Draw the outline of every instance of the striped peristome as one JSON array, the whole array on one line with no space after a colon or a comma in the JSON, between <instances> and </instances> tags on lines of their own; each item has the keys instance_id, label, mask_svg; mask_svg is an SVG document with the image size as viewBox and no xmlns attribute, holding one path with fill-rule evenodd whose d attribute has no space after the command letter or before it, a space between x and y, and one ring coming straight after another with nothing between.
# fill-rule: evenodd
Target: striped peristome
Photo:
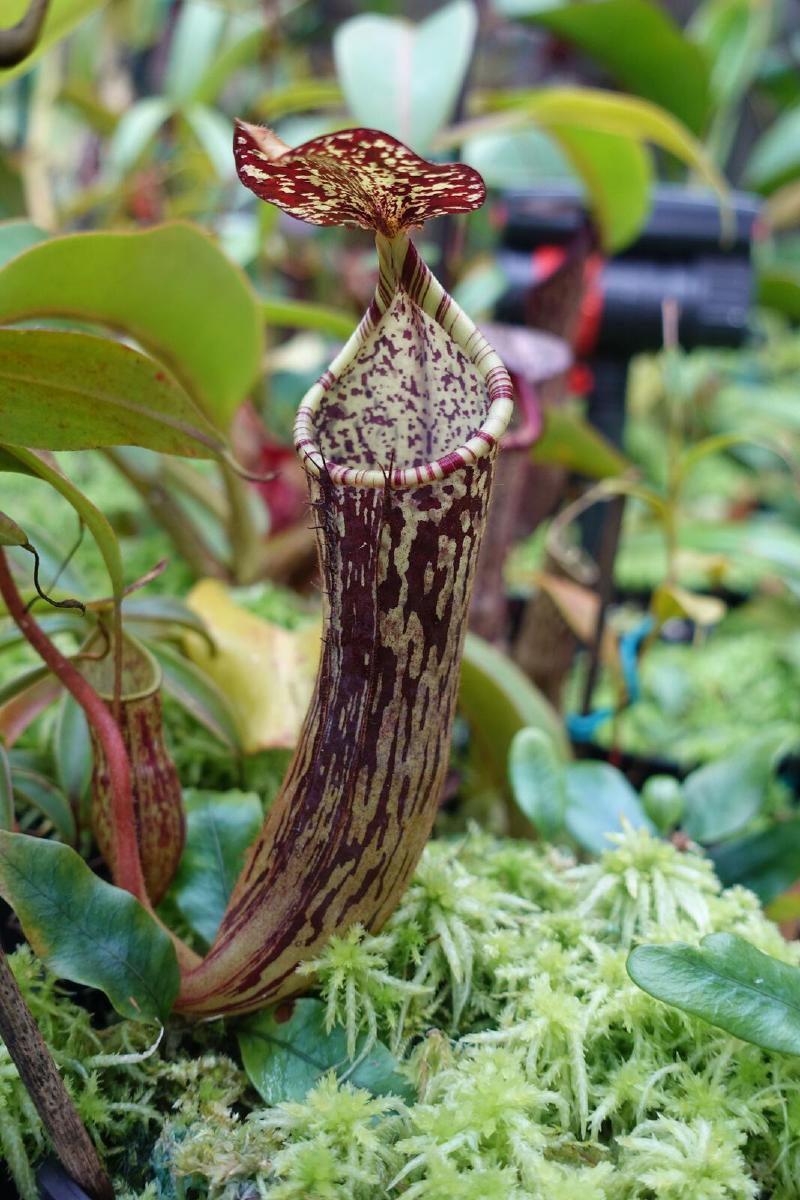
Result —
<instances>
[{"instance_id":1,"label":"striped peristome","mask_svg":"<svg viewBox=\"0 0 800 1200\"><path fill-rule=\"evenodd\" d=\"M308 980L295 974L298 964L317 955L330 937L357 922L377 931L391 914L414 871L434 821L446 772L468 605L490 495L496 448L512 413L511 385L506 371L479 331L435 280L405 236L379 238L380 275L374 299L354 335L300 405L295 427L296 445L307 474L319 546L324 598L323 654L313 699L287 776L238 881L216 939L200 966L184 975L177 1008L188 1014L244 1013L303 991Z\"/></svg>"}]
</instances>

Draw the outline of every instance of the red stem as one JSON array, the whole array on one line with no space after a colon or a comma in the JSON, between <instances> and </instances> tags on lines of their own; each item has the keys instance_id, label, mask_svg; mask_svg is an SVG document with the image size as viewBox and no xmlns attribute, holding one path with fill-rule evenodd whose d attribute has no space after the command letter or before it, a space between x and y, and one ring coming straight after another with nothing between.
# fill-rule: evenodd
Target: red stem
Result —
<instances>
[{"instance_id":1,"label":"red stem","mask_svg":"<svg viewBox=\"0 0 800 1200\"><path fill-rule=\"evenodd\" d=\"M111 815L114 827L115 847L114 882L131 893L147 908L151 908L144 882L136 837L130 765L120 730L106 704L71 662L55 646L27 610L9 570L5 552L0 548L0 592L9 614L27 640L61 683L79 704L105 752L112 794Z\"/></svg>"}]
</instances>

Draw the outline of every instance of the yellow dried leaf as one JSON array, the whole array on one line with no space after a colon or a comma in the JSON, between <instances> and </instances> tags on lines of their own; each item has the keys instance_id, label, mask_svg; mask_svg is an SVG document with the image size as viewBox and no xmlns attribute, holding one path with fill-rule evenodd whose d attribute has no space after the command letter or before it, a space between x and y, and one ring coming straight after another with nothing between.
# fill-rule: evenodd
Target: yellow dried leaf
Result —
<instances>
[{"instance_id":1,"label":"yellow dried leaf","mask_svg":"<svg viewBox=\"0 0 800 1200\"><path fill-rule=\"evenodd\" d=\"M228 699L234 712L243 746L247 754L267 749L294 747L311 697L320 653L320 627L317 623L292 631L254 615L235 603L225 585L217 580L207 579L199 582L188 595L187 604L204 620L216 646L216 653L197 635L187 634L185 641L186 653L216 684Z\"/></svg>"}]
</instances>

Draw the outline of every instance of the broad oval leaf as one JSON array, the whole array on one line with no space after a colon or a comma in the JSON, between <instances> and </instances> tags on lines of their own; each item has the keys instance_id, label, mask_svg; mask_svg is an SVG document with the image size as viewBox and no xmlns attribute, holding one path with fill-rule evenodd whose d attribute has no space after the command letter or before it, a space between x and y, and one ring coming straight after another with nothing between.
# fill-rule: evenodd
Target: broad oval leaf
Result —
<instances>
[{"instance_id":1,"label":"broad oval leaf","mask_svg":"<svg viewBox=\"0 0 800 1200\"><path fill-rule=\"evenodd\" d=\"M7 323L39 316L57 315L98 323L123 331L168 367L210 419L224 431L260 374L264 345L262 320L255 294L246 277L201 230L186 223L171 223L141 232L71 234L54 238L19 255L0 274L0 322Z\"/></svg>"},{"instance_id":2,"label":"broad oval leaf","mask_svg":"<svg viewBox=\"0 0 800 1200\"><path fill-rule=\"evenodd\" d=\"M551 840L563 829L567 798L564 762L559 757L550 738L538 728L524 728L513 737L509 754L509 776L513 797L518 807L544 837Z\"/></svg>"},{"instance_id":3,"label":"broad oval leaf","mask_svg":"<svg viewBox=\"0 0 800 1200\"><path fill-rule=\"evenodd\" d=\"M261 1012L239 1027L237 1035L245 1072L267 1105L273 1105L286 1101L301 1101L322 1076L333 1069L340 1078L346 1075L349 1082L376 1095L396 1095L410 1102L417 1098L408 1080L398 1073L396 1061L384 1045L378 1041L366 1056L360 1059L364 1038L357 1044L354 1070L347 1055L345 1030L337 1025L328 1033L325 1026L325 1005L320 1001L305 997L294 1002L289 1020L279 1021L272 1010Z\"/></svg>"},{"instance_id":4,"label":"broad oval leaf","mask_svg":"<svg viewBox=\"0 0 800 1200\"><path fill-rule=\"evenodd\" d=\"M117 342L85 334L45 330L0 330L0 422L6 443L48 450L69 450L132 445L186 457L210 457L225 448L218 434L180 386L157 362Z\"/></svg>"},{"instance_id":5,"label":"broad oval leaf","mask_svg":"<svg viewBox=\"0 0 800 1200\"><path fill-rule=\"evenodd\" d=\"M685 809L682 827L691 838L702 843L724 840L743 829L760 811L765 800L776 754L785 739L768 736L757 739L737 752L696 769L685 780L683 786Z\"/></svg>"},{"instance_id":6,"label":"broad oval leaf","mask_svg":"<svg viewBox=\"0 0 800 1200\"><path fill-rule=\"evenodd\" d=\"M622 832L626 823L635 829L644 828L655 834L655 828L645 813L638 796L622 773L608 763L584 761L570 764L566 772L567 804L565 823L569 832L582 847L591 853L599 855L612 847L608 835Z\"/></svg>"},{"instance_id":7,"label":"broad oval leaf","mask_svg":"<svg viewBox=\"0 0 800 1200\"><path fill-rule=\"evenodd\" d=\"M361 14L343 23L334 36L334 54L337 73L349 108L359 125L387 131L422 154L427 152L435 135L452 117L470 62L477 26L477 13L471 0L453 0L416 25L406 20L372 13Z\"/></svg>"},{"instance_id":8,"label":"broad oval leaf","mask_svg":"<svg viewBox=\"0 0 800 1200\"><path fill-rule=\"evenodd\" d=\"M14 908L30 945L56 975L103 991L119 1014L126 1018L166 1020L178 992L179 974L175 951L169 936L130 894L98 878L73 849L54 841L0 831L0 894Z\"/></svg>"},{"instance_id":9,"label":"broad oval leaf","mask_svg":"<svg viewBox=\"0 0 800 1200\"><path fill-rule=\"evenodd\" d=\"M701 48L687 39L662 5L646 0L507 0L498 0L498 8L505 16L525 18L544 27L565 41L570 42L602 64L625 88L662 106L681 120L697 135L703 132L710 105L709 63Z\"/></svg>"},{"instance_id":10,"label":"broad oval leaf","mask_svg":"<svg viewBox=\"0 0 800 1200\"><path fill-rule=\"evenodd\" d=\"M739 936L728 933L716 933L706 936L699 947L678 943L671 945L643 945L633 948L628 959L628 972L635 983L651 995L716 1026L735 1036L769 1050L800 1055L800 968L786 964L762 952Z\"/></svg>"},{"instance_id":11,"label":"broad oval leaf","mask_svg":"<svg viewBox=\"0 0 800 1200\"><path fill-rule=\"evenodd\" d=\"M193 931L209 944L213 941L244 862L246 851L258 834L263 821L263 811L258 796L253 793L234 791L223 793L187 790L183 796L186 815L186 842L170 895Z\"/></svg>"}]
</instances>

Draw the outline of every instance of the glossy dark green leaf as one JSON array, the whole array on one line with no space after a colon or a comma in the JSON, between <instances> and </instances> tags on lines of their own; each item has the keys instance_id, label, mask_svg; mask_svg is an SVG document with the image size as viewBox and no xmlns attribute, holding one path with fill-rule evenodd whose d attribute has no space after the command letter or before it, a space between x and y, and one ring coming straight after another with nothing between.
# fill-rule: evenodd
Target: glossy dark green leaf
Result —
<instances>
[{"instance_id":1,"label":"glossy dark green leaf","mask_svg":"<svg viewBox=\"0 0 800 1200\"><path fill-rule=\"evenodd\" d=\"M678 943L671 945L643 945L633 948L628 959L628 972L638 986L657 998L701 1018L735 1036L769 1050L800 1054L800 970L763 953L742 938L730 933L717 933L705 937L699 947Z\"/></svg>"},{"instance_id":2,"label":"glossy dark green leaf","mask_svg":"<svg viewBox=\"0 0 800 1200\"><path fill-rule=\"evenodd\" d=\"M17 257L0 275L0 323L53 315L104 324L133 338L171 371L214 423L224 431L260 373L265 342L258 300L246 277L201 230L185 223L174 223L139 232L75 234L54 238Z\"/></svg>"},{"instance_id":3,"label":"glossy dark green leaf","mask_svg":"<svg viewBox=\"0 0 800 1200\"><path fill-rule=\"evenodd\" d=\"M0 831L0 893L14 909L33 948L57 976L102 990L122 1017L165 1020L178 992L179 972L172 940L132 895L96 877L75 851L59 842Z\"/></svg>"},{"instance_id":4,"label":"glossy dark green leaf","mask_svg":"<svg viewBox=\"0 0 800 1200\"><path fill-rule=\"evenodd\" d=\"M241 751L241 741L234 713L227 698L207 674L178 652L162 643L150 644L151 652L161 666L163 673L163 687L179 704L206 728L234 751Z\"/></svg>"},{"instance_id":5,"label":"glossy dark green leaf","mask_svg":"<svg viewBox=\"0 0 800 1200\"><path fill-rule=\"evenodd\" d=\"M613 847L607 835L622 832L625 822L635 829L645 828L654 833L656 829L645 813L638 796L622 773L608 763L585 761L568 765L566 772L567 804L565 822L568 831L583 848L596 856Z\"/></svg>"},{"instance_id":6,"label":"glossy dark green leaf","mask_svg":"<svg viewBox=\"0 0 800 1200\"><path fill-rule=\"evenodd\" d=\"M627 89L662 106L681 120L695 133L703 132L709 109L709 64L702 50L686 38L663 6L650 0L498 0L498 9L506 16L530 20L576 46L596 60Z\"/></svg>"},{"instance_id":7,"label":"glossy dark green leaf","mask_svg":"<svg viewBox=\"0 0 800 1200\"><path fill-rule=\"evenodd\" d=\"M253 793L234 791L223 793L187 790L183 796L186 815L186 843L171 890L171 897L194 932L210 944L215 936L237 878L244 863L246 851L258 834L263 821L263 811L258 796Z\"/></svg>"},{"instance_id":8,"label":"glossy dark green leaf","mask_svg":"<svg viewBox=\"0 0 800 1200\"><path fill-rule=\"evenodd\" d=\"M346 1075L349 1082L376 1095L396 1095L410 1102L416 1098L409 1081L399 1074L396 1061L384 1045L378 1041L362 1060L358 1061L363 1037L356 1051L357 1066L352 1071L346 1048L346 1031L337 1025L329 1034L325 1028L325 1005L318 1000L306 998L294 1002L289 1020L279 1021L272 1010L265 1011L247 1020L238 1030L238 1039L244 1067L253 1085L267 1104L272 1105L285 1101L300 1101L325 1073L334 1070L340 1078Z\"/></svg>"},{"instance_id":9,"label":"glossy dark green leaf","mask_svg":"<svg viewBox=\"0 0 800 1200\"><path fill-rule=\"evenodd\" d=\"M709 853L721 882L726 886L740 884L755 892L764 904L768 904L800 879L800 817L775 824L763 832L732 840L719 847L710 849Z\"/></svg>"},{"instance_id":10,"label":"glossy dark green leaf","mask_svg":"<svg viewBox=\"0 0 800 1200\"><path fill-rule=\"evenodd\" d=\"M135 445L171 454L193 457L210 457L224 449L223 441L175 379L157 362L118 342L85 334L46 330L0 330L0 423L6 443L48 450L72 450L124 445Z\"/></svg>"},{"instance_id":11,"label":"glossy dark green leaf","mask_svg":"<svg viewBox=\"0 0 800 1200\"><path fill-rule=\"evenodd\" d=\"M63 792L43 775L35 771L22 769L15 766L12 770L12 784L17 803L22 800L33 806L50 821L61 840L70 845L74 845L76 840L76 828L74 816L69 801Z\"/></svg>"},{"instance_id":12,"label":"glossy dark green leaf","mask_svg":"<svg viewBox=\"0 0 800 1200\"><path fill-rule=\"evenodd\" d=\"M743 829L761 810L773 772L773 761L783 739L768 736L757 740L735 753L702 766L691 773L685 780L683 786L685 809L682 825L685 832L695 841L706 843L724 840Z\"/></svg>"},{"instance_id":13,"label":"glossy dark green leaf","mask_svg":"<svg viewBox=\"0 0 800 1200\"><path fill-rule=\"evenodd\" d=\"M513 797L518 807L544 838L553 839L563 829L567 800L565 767L550 738L538 728L524 728L513 737L509 754L509 778Z\"/></svg>"}]
</instances>

